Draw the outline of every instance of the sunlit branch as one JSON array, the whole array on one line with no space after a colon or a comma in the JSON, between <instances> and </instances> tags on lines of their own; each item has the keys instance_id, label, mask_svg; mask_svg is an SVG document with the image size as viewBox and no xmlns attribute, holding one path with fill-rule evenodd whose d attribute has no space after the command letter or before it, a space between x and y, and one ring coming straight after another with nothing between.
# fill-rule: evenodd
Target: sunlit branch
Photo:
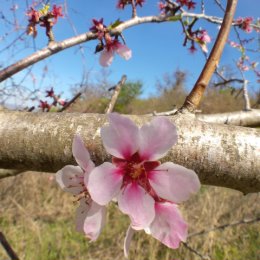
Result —
<instances>
[{"instance_id":1,"label":"sunlit branch","mask_svg":"<svg viewBox=\"0 0 260 260\"><path fill-rule=\"evenodd\" d=\"M193 112L199 105L206 88L218 64L229 33L232 24L233 18L236 8L237 0L228 0L225 14L224 19L215 43L212 49L209 57L199 77L192 90L186 99L180 112L184 112L186 111Z\"/></svg>"}]
</instances>

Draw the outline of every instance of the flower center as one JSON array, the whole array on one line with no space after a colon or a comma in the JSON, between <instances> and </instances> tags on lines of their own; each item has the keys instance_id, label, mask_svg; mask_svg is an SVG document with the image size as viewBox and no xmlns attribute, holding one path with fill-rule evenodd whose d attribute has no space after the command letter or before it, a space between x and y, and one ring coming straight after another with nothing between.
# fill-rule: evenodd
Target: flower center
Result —
<instances>
[{"instance_id":1,"label":"flower center","mask_svg":"<svg viewBox=\"0 0 260 260\"><path fill-rule=\"evenodd\" d=\"M129 174L131 178L136 179L140 177L141 175L145 173L145 168L144 170L143 164L141 164L129 163L128 168Z\"/></svg>"}]
</instances>

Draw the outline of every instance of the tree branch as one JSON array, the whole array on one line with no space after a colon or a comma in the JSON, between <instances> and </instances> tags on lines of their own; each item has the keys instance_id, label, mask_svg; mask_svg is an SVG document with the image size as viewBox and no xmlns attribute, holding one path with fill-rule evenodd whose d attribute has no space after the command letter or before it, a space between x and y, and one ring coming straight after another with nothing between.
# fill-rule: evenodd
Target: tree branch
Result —
<instances>
[{"instance_id":1,"label":"tree branch","mask_svg":"<svg viewBox=\"0 0 260 260\"><path fill-rule=\"evenodd\" d=\"M223 113L213 114L197 114L196 117L198 119L205 122L223 124L233 125L242 126L248 126L253 127L260 126L260 110L258 109L253 109L250 111L240 111Z\"/></svg>"},{"instance_id":2,"label":"tree branch","mask_svg":"<svg viewBox=\"0 0 260 260\"><path fill-rule=\"evenodd\" d=\"M15 74L32 65L48 57L66 49L80 44L88 41L97 39L97 35L91 32L87 32L64 40L60 42L53 42L48 46L7 67L0 71L0 82L4 81ZM161 15L157 16L135 17L122 23L111 31L111 34L119 35L125 30L132 27L140 24L149 23L155 23L170 22L179 20L185 17L189 17L201 19L204 19L210 22L220 24L222 23L222 19L217 17L212 16L208 16L204 14L200 14L184 12L175 16L163 16Z\"/></svg>"},{"instance_id":3,"label":"tree branch","mask_svg":"<svg viewBox=\"0 0 260 260\"><path fill-rule=\"evenodd\" d=\"M224 19L215 43L208 59L199 77L192 90L186 99L180 111L184 112L185 111L193 112L199 105L206 88L218 64L230 30L232 24L233 18L236 8L237 0L228 0L225 14Z\"/></svg>"},{"instance_id":4,"label":"tree branch","mask_svg":"<svg viewBox=\"0 0 260 260\"><path fill-rule=\"evenodd\" d=\"M71 152L72 142L75 133L79 133L82 137L91 154L92 159L98 164L111 159L104 149L100 137L100 129L107 121L107 115L92 114L66 113L39 113L17 112L0 112L0 168L12 168L51 172L55 172L65 165L75 163ZM234 126L220 125L207 123L196 120L195 116L191 114L182 115L180 114L168 118L177 125L178 133L178 144L173 147L163 161L171 161L192 169L198 174L201 181L204 184L226 187L236 189L246 193L260 191L260 132L256 129L251 129ZM151 120L152 116L128 116L140 125Z\"/></svg>"},{"instance_id":5,"label":"tree branch","mask_svg":"<svg viewBox=\"0 0 260 260\"><path fill-rule=\"evenodd\" d=\"M118 97L120 93L120 91L123 85L124 85L127 78L126 75L123 75L121 79L117 84L117 85L109 89L109 91L112 90L114 90L114 92L111 98L111 100L108 105L106 109L105 110L106 115L107 113L111 113L113 110L116 103Z\"/></svg>"},{"instance_id":6,"label":"tree branch","mask_svg":"<svg viewBox=\"0 0 260 260\"><path fill-rule=\"evenodd\" d=\"M12 248L11 246L6 239L3 233L0 230L0 242L4 248L8 255L11 259L12 260L19 260L19 258Z\"/></svg>"}]
</instances>

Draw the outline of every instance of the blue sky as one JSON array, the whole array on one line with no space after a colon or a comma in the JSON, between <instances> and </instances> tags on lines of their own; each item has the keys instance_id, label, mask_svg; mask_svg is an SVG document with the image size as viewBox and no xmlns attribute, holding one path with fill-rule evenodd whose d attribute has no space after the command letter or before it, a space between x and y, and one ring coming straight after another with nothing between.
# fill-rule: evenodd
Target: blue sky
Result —
<instances>
[{"instance_id":1,"label":"blue sky","mask_svg":"<svg viewBox=\"0 0 260 260\"><path fill-rule=\"evenodd\" d=\"M180 23L164 23L162 24L147 24L134 27L129 29L124 32L124 36L128 47L132 49L133 56L128 62L119 57L115 58L111 66L109 67L110 75L109 79L112 84L118 81L124 73L127 75L129 80L141 80L144 85L144 97L148 96L156 93L155 82L162 77L164 73L171 73L177 69L183 70L188 73L187 88L191 88L198 76L205 62L205 58L201 51L197 51L195 54L191 55L186 47L182 47L183 39ZM102 67L98 63L99 54L93 55L97 41L93 41L82 44L85 58L85 65L83 66L82 54L77 47L66 50L34 65L32 69L32 74L36 79L36 87L39 86L44 66L48 66L49 75L41 85L43 92L51 86L53 86L57 92L63 92L68 98L70 95L70 89L73 84L80 82L84 68L90 72L90 81L99 80ZM75 26L78 34L88 31L91 26L91 19L94 18L98 19L102 17L107 25L119 18L123 20L129 19L131 15L131 9L127 7L124 11L116 9L117 0L67 0L70 21L65 18L60 19L54 29L55 38L58 42L74 35L70 22ZM46 45L47 41L43 28L39 28L39 33L34 43L30 36L26 36L25 40L16 46L16 51L14 57L10 57L11 49L7 52L0 52L0 56L5 66L31 53L36 49L41 49ZM9 0L0 0L6 3L2 8L8 19L13 20L13 13L8 12L13 2L16 2L19 7L16 12L17 19L20 25L26 26L27 20L25 16L26 2L30 4L30 0L19 0L13 1ZM259 17L260 4L260 0L240 0L235 17L243 16L241 17L250 16ZM0 22L0 37L7 32L11 34L4 40L0 41L0 50L23 32L24 26L20 31L12 32L12 27ZM159 13L157 6L158 1L151 0L147 0L143 8L138 8L138 16L150 15L154 15ZM239 56L238 52L226 45L220 65L232 65ZM213 0L205 1L206 13L209 15L224 16ZM210 36L214 39L218 32L217 26L203 22L198 22L198 27L201 26L209 31ZM251 87L257 88L256 82L251 72L245 74L249 78ZM21 72L14 76L14 80L18 81L24 76L25 72ZM241 36L248 39L256 36L256 34L246 34L241 31ZM32 88L32 77L30 77L23 83ZM259 60L259 53L252 53L252 60ZM64 1L49 1L53 4L62 4ZM197 8L194 12L200 13L199 3ZM24 50L24 41L28 47ZM226 1L221 1L225 7ZM252 48L258 48L254 44ZM210 49L213 44L209 44Z\"/></svg>"}]
</instances>

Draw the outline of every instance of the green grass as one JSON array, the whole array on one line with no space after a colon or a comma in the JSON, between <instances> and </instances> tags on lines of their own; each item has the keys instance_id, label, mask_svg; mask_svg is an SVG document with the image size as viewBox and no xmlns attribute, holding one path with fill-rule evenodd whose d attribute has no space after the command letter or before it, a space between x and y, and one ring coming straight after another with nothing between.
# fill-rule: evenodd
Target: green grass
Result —
<instances>
[{"instance_id":1,"label":"green grass","mask_svg":"<svg viewBox=\"0 0 260 260\"><path fill-rule=\"evenodd\" d=\"M73 197L59 190L55 182L49 180L49 175L27 173L22 176L3 180L0 184L0 198L1 202L0 213L0 224L1 230L19 256L21 260L92 260L96 259L109 260L123 260L123 241L129 222L128 217L119 212L115 204L110 205L107 217L107 223L99 239L91 244L82 234L75 232L74 225L74 216L76 207L73 203ZM260 212L259 203L259 196L252 194L245 196L237 192L226 189L211 187L203 187L202 191L180 207L189 224L191 233L223 224L232 222L246 218L253 218L259 216ZM259 260L260 230L258 222L250 225L245 224L227 228L223 230L213 231L206 234L190 238L187 242L190 246L201 254L209 256L213 260ZM139 260L170 260L174 259L183 260L200 260L201 258L187 249L183 245L177 250L172 250L166 247L142 231L135 232L130 251L130 259ZM4 250L0 245L0 260L8 258Z\"/></svg>"}]
</instances>

